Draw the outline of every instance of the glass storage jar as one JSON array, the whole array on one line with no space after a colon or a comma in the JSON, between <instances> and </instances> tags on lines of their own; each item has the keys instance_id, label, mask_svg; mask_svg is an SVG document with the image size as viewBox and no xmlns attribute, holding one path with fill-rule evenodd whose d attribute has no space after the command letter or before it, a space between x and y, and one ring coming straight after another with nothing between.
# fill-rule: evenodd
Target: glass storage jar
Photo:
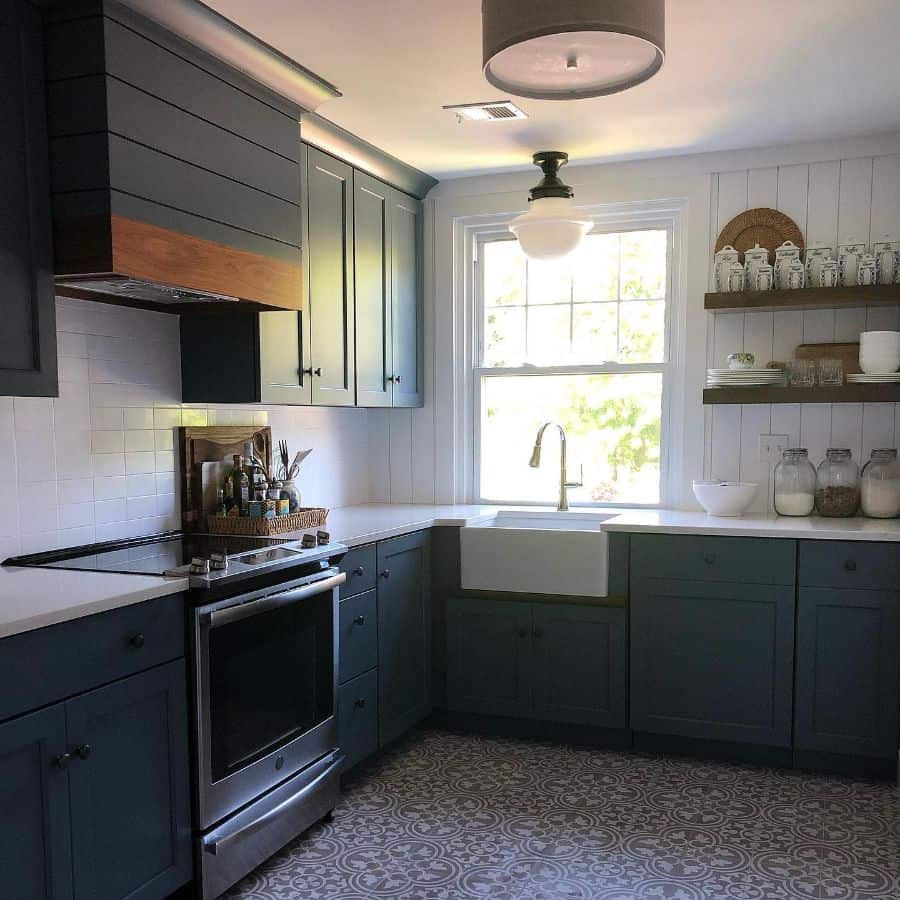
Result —
<instances>
[{"instance_id":1,"label":"glass storage jar","mask_svg":"<svg viewBox=\"0 0 900 900\"><path fill-rule=\"evenodd\" d=\"M813 511L815 502L816 472L808 457L808 451L802 447L783 450L781 461L776 465L774 473L774 506L776 514L784 516L807 516Z\"/></svg>"},{"instance_id":2,"label":"glass storage jar","mask_svg":"<svg viewBox=\"0 0 900 900\"><path fill-rule=\"evenodd\" d=\"M816 475L815 507L819 514L826 517L852 517L858 512L860 497L859 470L849 449L828 448L825 459L819 464Z\"/></svg>"},{"instance_id":3,"label":"glass storage jar","mask_svg":"<svg viewBox=\"0 0 900 900\"><path fill-rule=\"evenodd\" d=\"M900 464L897 460L898 454L897 449L876 449L872 451L870 459L863 468L861 476L861 508L864 515L875 518L894 518L900 516Z\"/></svg>"}]
</instances>

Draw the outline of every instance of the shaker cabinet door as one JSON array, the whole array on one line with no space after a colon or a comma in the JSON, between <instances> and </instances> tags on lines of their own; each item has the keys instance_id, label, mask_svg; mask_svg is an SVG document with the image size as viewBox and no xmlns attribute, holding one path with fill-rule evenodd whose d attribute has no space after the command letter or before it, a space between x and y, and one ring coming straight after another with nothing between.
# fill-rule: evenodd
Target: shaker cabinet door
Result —
<instances>
[{"instance_id":1,"label":"shaker cabinet door","mask_svg":"<svg viewBox=\"0 0 900 900\"><path fill-rule=\"evenodd\" d=\"M378 579L379 744L383 746L393 741L426 717L431 711L431 648L430 533L424 531L380 542L377 547Z\"/></svg>"},{"instance_id":2,"label":"shaker cabinet door","mask_svg":"<svg viewBox=\"0 0 900 900\"><path fill-rule=\"evenodd\" d=\"M423 370L424 366L424 349L422 259L423 204L420 200L393 189L391 193L391 300L393 335L393 407L418 407L424 404Z\"/></svg>"},{"instance_id":3,"label":"shaker cabinet door","mask_svg":"<svg viewBox=\"0 0 900 900\"><path fill-rule=\"evenodd\" d=\"M354 174L355 290L356 314L356 379L357 405L365 407L391 407L393 378L392 361L391 254L391 190L388 186L357 170Z\"/></svg>"},{"instance_id":4,"label":"shaker cabinet door","mask_svg":"<svg viewBox=\"0 0 900 900\"><path fill-rule=\"evenodd\" d=\"M310 332L310 367L312 371L312 402L317 405L350 406L355 404L355 338L353 249L353 171L350 166L310 146L307 151L306 238L305 262L308 281L308 316Z\"/></svg>"},{"instance_id":5,"label":"shaker cabinet door","mask_svg":"<svg viewBox=\"0 0 900 900\"><path fill-rule=\"evenodd\" d=\"M72 897L72 872L69 799L68 757L66 753L66 724L63 704L58 704L0 725L0 897L22 900L65 900Z\"/></svg>"},{"instance_id":6,"label":"shaker cabinet door","mask_svg":"<svg viewBox=\"0 0 900 900\"><path fill-rule=\"evenodd\" d=\"M0 395L54 396L58 395L54 291L51 241L48 145L43 64L43 41L40 17L35 7L25 0L0 0L0 123L0 182L4 196L0 208L0 276L3 322L0 331Z\"/></svg>"},{"instance_id":7,"label":"shaker cabinet door","mask_svg":"<svg viewBox=\"0 0 900 900\"><path fill-rule=\"evenodd\" d=\"M84 694L66 703L68 736L73 758L69 766L76 899L107 900L159 900L189 881L192 874L190 797L188 776L187 691L184 660L178 660Z\"/></svg>"}]
</instances>

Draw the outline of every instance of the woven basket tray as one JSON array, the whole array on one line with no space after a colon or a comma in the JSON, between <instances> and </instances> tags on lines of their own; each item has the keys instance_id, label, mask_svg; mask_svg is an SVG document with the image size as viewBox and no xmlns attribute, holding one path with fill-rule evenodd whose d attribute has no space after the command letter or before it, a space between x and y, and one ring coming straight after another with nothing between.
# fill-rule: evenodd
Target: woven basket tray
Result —
<instances>
[{"instance_id":1,"label":"woven basket tray","mask_svg":"<svg viewBox=\"0 0 900 900\"><path fill-rule=\"evenodd\" d=\"M206 522L208 534L229 534L245 536L266 536L295 531L300 531L320 527L325 525L329 510L322 508L301 508L297 512L269 519L263 518L207 516Z\"/></svg>"}]
</instances>

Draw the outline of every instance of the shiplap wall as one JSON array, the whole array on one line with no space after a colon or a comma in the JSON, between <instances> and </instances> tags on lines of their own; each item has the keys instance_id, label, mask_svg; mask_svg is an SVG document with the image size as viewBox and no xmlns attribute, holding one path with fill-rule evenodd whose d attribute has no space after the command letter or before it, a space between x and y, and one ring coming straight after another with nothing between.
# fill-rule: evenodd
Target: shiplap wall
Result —
<instances>
[{"instance_id":1,"label":"shiplap wall","mask_svg":"<svg viewBox=\"0 0 900 900\"><path fill-rule=\"evenodd\" d=\"M795 219L808 245L835 248L844 242L900 240L900 154L714 173L712 179L710 262L719 230L736 214L753 207L775 207ZM859 462L866 460L872 448L900 445L900 416L896 404L845 404L716 405L706 409L706 447L704 469L706 477L759 482L768 488L758 493L753 509L758 512L771 510L769 465L759 458L759 435L769 433L789 435L790 445L807 447L814 464L819 462L828 446L850 447ZM791 359L795 347L802 343L856 340L862 330L900 328L900 308L885 308L710 314L707 329L708 365L723 366L729 353L741 350L753 352L759 362Z\"/></svg>"}]
</instances>

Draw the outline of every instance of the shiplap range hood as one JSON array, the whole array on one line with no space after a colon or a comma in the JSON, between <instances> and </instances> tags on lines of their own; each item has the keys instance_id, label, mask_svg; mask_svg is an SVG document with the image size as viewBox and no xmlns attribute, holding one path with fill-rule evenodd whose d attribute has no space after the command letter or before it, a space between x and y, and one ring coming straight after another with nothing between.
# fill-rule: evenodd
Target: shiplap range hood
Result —
<instances>
[{"instance_id":1,"label":"shiplap range hood","mask_svg":"<svg viewBox=\"0 0 900 900\"><path fill-rule=\"evenodd\" d=\"M169 0L164 4L131 0L127 5L113 0L79 0L54 6L46 30L56 280L57 294L179 311L213 302L243 302L266 308L299 309L302 303L301 234L300 116L339 92L328 84L195 0Z\"/></svg>"}]
</instances>

